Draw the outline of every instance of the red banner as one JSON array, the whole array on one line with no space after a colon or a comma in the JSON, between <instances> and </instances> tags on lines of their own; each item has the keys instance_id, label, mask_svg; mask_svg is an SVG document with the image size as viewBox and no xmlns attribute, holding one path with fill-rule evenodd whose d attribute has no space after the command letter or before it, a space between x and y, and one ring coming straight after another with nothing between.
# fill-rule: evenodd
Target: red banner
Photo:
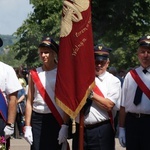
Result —
<instances>
[{"instance_id":1,"label":"red banner","mask_svg":"<svg viewBox=\"0 0 150 150\"><path fill-rule=\"evenodd\" d=\"M89 86L91 89L95 85L94 78L95 80L94 53L93 46L94 48L93 41L92 27L91 20L91 0L76 0L72 1L66 0L63 3L63 9L61 27L60 40L60 44L58 64L58 70L57 74L55 94L56 94L56 102L70 117L74 119L82 108L86 101L87 97L89 94Z\"/></svg>"}]
</instances>

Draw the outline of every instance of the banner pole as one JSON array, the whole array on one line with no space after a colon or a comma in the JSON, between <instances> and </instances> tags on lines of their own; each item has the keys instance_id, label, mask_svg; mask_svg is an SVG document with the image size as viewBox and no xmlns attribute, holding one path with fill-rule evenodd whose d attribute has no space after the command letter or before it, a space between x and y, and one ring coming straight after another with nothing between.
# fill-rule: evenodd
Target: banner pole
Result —
<instances>
[{"instance_id":1,"label":"banner pole","mask_svg":"<svg viewBox=\"0 0 150 150\"><path fill-rule=\"evenodd\" d=\"M80 112L80 118L79 131L79 150L83 150L84 148L84 118L83 107Z\"/></svg>"}]
</instances>

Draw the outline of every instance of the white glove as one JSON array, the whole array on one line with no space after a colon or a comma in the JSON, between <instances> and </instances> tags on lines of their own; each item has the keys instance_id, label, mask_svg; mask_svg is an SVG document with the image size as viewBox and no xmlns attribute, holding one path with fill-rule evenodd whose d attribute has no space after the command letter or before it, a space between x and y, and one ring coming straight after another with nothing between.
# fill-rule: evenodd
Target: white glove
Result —
<instances>
[{"instance_id":1,"label":"white glove","mask_svg":"<svg viewBox=\"0 0 150 150\"><path fill-rule=\"evenodd\" d=\"M68 137L68 126L63 124L62 126L61 124L61 128L59 132L58 139L58 143L60 144L66 141Z\"/></svg>"},{"instance_id":2,"label":"white glove","mask_svg":"<svg viewBox=\"0 0 150 150\"><path fill-rule=\"evenodd\" d=\"M33 142L33 138L32 131L31 132L32 127L30 126L25 126L24 129L24 137L27 142L28 142L31 146Z\"/></svg>"},{"instance_id":3,"label":"white glove","mask_svg":"<svg viewBox=\"0 0 150 150\"><path fill-rule=\"evenodd\" d=\"M125 134L125 128L119 127L119 137L118 135L120 145L123 147L126 147L126 143Z\"/></svg>"},{"instance_id":4,"label":"white glove","mask_svg":"<svg viewBox=\"0 0 150 150\"><path fill-rule=\"evenodd\" d=\"M8 139L14 132L14 128L7 125L6 125L4 129L5 137L5 139Z\"/></svg>"}]
</instances>

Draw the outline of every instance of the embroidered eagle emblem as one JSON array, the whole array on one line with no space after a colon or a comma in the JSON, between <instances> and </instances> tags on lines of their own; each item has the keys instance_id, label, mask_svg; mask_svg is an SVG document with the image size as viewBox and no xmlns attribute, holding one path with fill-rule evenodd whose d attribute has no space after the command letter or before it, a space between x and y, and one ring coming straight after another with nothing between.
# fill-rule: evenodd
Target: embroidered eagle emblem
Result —
<instances>
[{"instance_id":1,"label":"embroidered eagle emblem","mask_svg":"<svg viewBox=\"0 0 150 150\"><path fill-rule=\"evenodd\" d=\"M87 10L89 6L90 3L89 0L72 0L70 1L64 0L63 5L63 15L61 21L61 26L60 37L65 37L69 35L72 29L73 22L78 22L83 19L81 12Z\"/></svg>"}]
</instances>

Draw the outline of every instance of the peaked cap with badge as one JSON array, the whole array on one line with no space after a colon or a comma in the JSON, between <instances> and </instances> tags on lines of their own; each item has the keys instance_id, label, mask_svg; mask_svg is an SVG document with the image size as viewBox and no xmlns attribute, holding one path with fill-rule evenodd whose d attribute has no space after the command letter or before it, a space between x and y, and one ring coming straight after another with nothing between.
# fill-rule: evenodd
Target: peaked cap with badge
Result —
<instances>
[{"instance_id":1,"label":"peaked cap with badge","mask_svg":"<svg viewBox=\"0 0 150 150\"><path fill-rule=\"evenodd\" d=\"M101 60L99 61L107 60L109 57L109 55L112 50L111 48L108 48L101 44L99 44L94 47L94 52L95 60Z\"/></svg>"},{"instance_id":2,"label":"peaked cap with badge","mask_svg":"<svg viewBox=\"0 0 150 150\"><path fill-rule=\"evenodd\" d=\"M137 41L139 45L139 46L150 47L150 35L146 35L148 36L144 36L138 39Z\"/></svg>"},{"instance_id":3,"label":"peaked cap with badge","mask_svg":"<svg viewBox=\"0 0 150 150\"><path fill-rule=\"evenodd\" d=\"M38 47L40 48L41 47L49 47L50 48L58 54L59 49L59 45L51 38L49 37L45 37L39 45Z\"/></svg>"}]
</instances>

